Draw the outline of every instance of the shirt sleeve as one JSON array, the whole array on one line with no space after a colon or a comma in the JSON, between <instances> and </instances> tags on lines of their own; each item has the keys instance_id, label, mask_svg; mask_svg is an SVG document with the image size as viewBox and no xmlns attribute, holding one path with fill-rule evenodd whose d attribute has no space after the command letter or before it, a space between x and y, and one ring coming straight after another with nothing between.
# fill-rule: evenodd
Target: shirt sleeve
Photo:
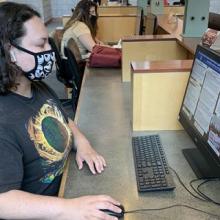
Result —
<instances>
[{"instance_id":1,"label":"shirt sleeve","mask_svg":"<svg viewBox=\"0 0 220 220\"><path fill-rule=\"evenodd\" d=\"M22 184L23 176L23 159L22 161L23 156L22 152L19 148L13 141L13 139L10 135L6 134L8 133L7 129L4 128L4 126L0 125L0 153L1 157L0 162L0 193L2 193L15 189L20 189Z\"/></svg>"},{"instance_id":2,"label":"shirt sleeve","mask_svg":"<svg viewBox=\"0 0 220 220\"><path fill-rule=\"evenodd\" d=\"M78 22L76 25L75 27L74 25L74 33L77 38L81 36L82 35L87 34L91 34L90 30L87 25L82 22Z\"/></svg>"}]
</instances>

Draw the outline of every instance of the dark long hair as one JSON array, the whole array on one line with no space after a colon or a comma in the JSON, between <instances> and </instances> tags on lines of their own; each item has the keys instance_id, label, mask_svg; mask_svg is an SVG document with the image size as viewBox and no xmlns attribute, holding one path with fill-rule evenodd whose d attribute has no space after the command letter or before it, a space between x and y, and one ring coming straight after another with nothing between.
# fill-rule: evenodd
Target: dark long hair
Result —
<instances>
[{"instance_id":1,"label":"dark long hair","mask_svg":"<svg viewBox=\"0 0 220 220\"><path fill-rule=\"evenodd\" d=\"M96 14L98 17L97 8L97 4L93 2L90 0L81 0L76 6L74 10L73 9L73 14L69 21L66 24L64 28L64 30L66 30L72 26L76 21L80 21L86 24L90 30L91 34L93 38L94 39L95 39L97 31L97 22L94 26L91 22L90 19L90 9L91 7L95 7Z\"/></svg>"},{"instance_id":2,"label":"dark long hair","mask_svg":"<svg viewBox=\"0 0 220 220\"><path fill-rule=\"evenodd\" d=\"M35 16L40 17L39 13L27 5L23 4L19 4L11 2L2 2L0 5L0 95L4 95L8 93L12 88L16 88L16 77L23 72L21 69L11 61L10 53L9 53L11 45L10 42L14 42L20 45L21 38L27 33L24 27L24 23L28 20Z\"/></svg>"}]
</instances>

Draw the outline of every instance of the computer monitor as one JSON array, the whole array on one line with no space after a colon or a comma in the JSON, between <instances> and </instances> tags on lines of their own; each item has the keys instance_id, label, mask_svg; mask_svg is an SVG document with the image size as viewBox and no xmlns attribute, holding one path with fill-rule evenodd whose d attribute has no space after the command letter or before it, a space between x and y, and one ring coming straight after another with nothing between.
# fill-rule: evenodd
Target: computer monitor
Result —
<instances>
[{"instance_id":1,"label":"computer monitor","mask_svg":"<svg viewBox=\"0 0 220 220\"><path fill-rule=\"evenodd\" d=\"M189 79L185 94L179 115L179 120L198 148L187 149L183 150L183 153L198 178L220 177L220 54L198 44L194 59L194 60Z\"/></svg>"}]
</instances>

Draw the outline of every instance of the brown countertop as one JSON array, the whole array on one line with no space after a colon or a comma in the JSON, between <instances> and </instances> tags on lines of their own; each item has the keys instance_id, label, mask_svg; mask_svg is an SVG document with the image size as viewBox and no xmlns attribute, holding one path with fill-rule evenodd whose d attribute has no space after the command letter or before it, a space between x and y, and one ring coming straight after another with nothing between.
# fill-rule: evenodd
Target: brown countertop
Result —
<instances>
[{"instance_id":1,"label":"brown countertop","mask_svg":"<svg viewBox=\"0 0 220 220\"><path fill-rule=\"evenodd\" d=\"M127 36L122 38L122 42L126 42L139 41L156 41L159 40L157 41L165 40L163 41L170 40L174 40L176 39L175 36L173 36L169 34L164 34L166 35L137 35Z\"/></svg>"},{"instance_id":2,"label":"brown countertop","mask_svg":"<svg viewBox=\"0 0 220 220\"><path fill-rule=\"evenodd\" d=\"M131 62L132 72L135 73L143 73L162 72L179 72L190 71L192 66L193 61L191 60L159 60L155 61L133 61Z\"/></svg>"}]
</instances>

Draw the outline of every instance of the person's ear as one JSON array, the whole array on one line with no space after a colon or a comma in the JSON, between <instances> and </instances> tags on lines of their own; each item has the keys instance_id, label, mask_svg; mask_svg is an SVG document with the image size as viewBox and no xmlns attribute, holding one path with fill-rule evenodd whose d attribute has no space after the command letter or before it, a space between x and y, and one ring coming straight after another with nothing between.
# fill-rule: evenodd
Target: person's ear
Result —
<instances>
[{"instance_id":1,"label":"person's ear","mask_svg":"<svg viewBox=\"0 0 220 220\"><path fill-rule=\"evenodd\" d=\"M10 50L10 54L11 62L16 62L17 61L16 58L14 51Z\"/></svg>"}]
</instances>

